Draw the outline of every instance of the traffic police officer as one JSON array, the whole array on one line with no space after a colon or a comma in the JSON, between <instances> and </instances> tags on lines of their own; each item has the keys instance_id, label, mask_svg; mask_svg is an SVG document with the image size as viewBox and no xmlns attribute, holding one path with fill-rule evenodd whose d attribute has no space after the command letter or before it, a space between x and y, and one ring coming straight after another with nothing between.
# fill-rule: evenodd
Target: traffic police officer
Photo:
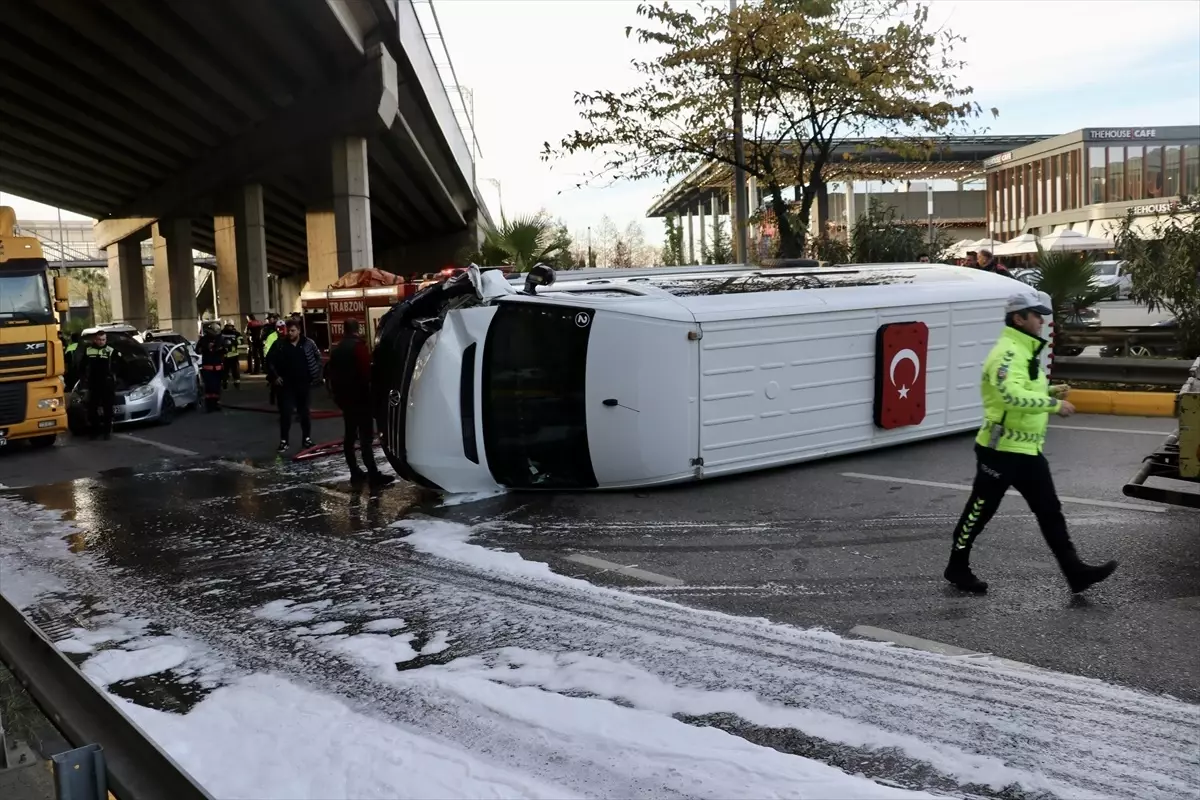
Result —
<instances>
[{"instance_id":1,"label":"traffic police officer","mask_svg":"<svg viewBox=\"0 0 1200 800\"><path fill-rule=\"evenodd\" d=\"M64 376L65 392L70 394L79 378L79 367L80 359L79 348L81 340L80 332L71 333L69 341L64 350L65 372Z\"/></svg>"},{"instance_id":2,"label":"traffic police officer","mask_svg":"<svg viewBox=\"0 0 1200 800\"><path fill-rule=\"evenodd\" d=\"M1047 342L1040 337L1046 316L1051 314L1050 297L1027 286L1016 291L1007 301L1004 331L984 363L981 389L985 419L976 439L977 470L971 495L955 529L949 562L943 577L961 590L983 594L988 584L975 576L968 565L972 544L994 514L1010 486L1019 490L1037 519L1043 536L1056 558L1072 592L1077 593L1110 576L1118 565L1114 560L1095 567L1080 560L1071 541L1043 448L1050 413L1069 417L1076 409L1065 398L1069 390L1066 386L1050 387L1039 358Z\"/></svg>"},{"instance_id":3,"label":"traffic police officer","mask_svg":"<svg viewBox=\"0 0 1200 800\"><path fill-rule=\"evenodd\" d=\"M101 433L106 441L111 435L115 387L115 377L113 369L113 348L108 346L105 332L99 330L91 338L91 342L85 351L83 362L83 375L87 388L87 398L86 409L90 435L93 440Z\"/></svg>"}]
</instances>

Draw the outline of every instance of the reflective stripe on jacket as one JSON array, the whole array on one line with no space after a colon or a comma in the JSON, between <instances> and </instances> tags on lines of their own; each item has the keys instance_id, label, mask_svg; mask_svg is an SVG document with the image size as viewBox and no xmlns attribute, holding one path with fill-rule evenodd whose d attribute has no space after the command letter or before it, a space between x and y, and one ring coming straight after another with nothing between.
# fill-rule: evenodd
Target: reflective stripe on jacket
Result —
<instances>
[{"instance_id":1,"label":"reflective stripe on jacket","mask_svg":"<svg viewBox=\"0 0 1200 800\"><path fill-rule=\"evenodd\" d=\"M270 351L272 345L278 340L279 336L278 331L273 330L265 337L264 348L264 355Z\"/></svg>"},{"instance_id":2,"label":"reflective stripe on jacket","mask_svg":"<svg viewBox=\"0 0 1200 800\"><path fill-rule=\"evenodd\" d=\"M1041 368L1040 355L1047 342L1010 326L1006 328L984 362L981 391L984 408L984 422L976 438L979 445L1005 452L1036 455L1042 452L1049 415L1058 411L1061 402L1049 395L1049 378Z\"/></svg>"}]
</instances>

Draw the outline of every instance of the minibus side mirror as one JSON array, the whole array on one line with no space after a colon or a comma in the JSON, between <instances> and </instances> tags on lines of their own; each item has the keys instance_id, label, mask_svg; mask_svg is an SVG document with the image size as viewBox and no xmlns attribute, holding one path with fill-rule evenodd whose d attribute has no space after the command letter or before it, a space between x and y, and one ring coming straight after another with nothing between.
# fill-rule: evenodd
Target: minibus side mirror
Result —
<instances>
[{"instance_id":1,"label":"minibus side mirror","mask_svg":"<svg viewBox=\"0 0 1200 800\"><path fill-rule=\"evenodd\" d=\"M524 294L532 296L536 294L536 286L550 286L555 282L556 278L554 270L549 266L542 264L538 264L530 269L525 281Z\"/></svg>"}]
</instances>

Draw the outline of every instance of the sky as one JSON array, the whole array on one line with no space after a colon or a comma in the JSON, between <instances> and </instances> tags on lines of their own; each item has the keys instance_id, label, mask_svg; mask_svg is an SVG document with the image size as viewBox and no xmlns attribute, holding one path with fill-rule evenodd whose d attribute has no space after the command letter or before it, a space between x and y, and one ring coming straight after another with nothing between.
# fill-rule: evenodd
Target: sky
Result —
<instances>
[{"instance_id":1,"label":"sky","mask_svg":"<svg viewBox=\"0 0 1200 800\"><path fill-rule=\"evenodd\" d=\"M509 216L543 210L563 219L574 232L596 225L605 214L621 228L631 221L640 221L650 242L661 236L662 222L645 218L646 210L666 185L658 181L576 187L597 162L587 155L549 164L541 160L543 142L556 143L580 126L574 92L629 88L638 77L629 64L650 47L625 38L625 26L637 24L637 0L434 0L443 35L460 84L472 90L476 132L483 152L477 170L480 191L495 218L502 206ZM984 109L999 108L1000 117L980 117L978 133L1053 135L1092 126L1150 127L1200 123L1200 0L932 0L931 17L967 39L957 54L968 63L959 82L974 87L974 98ZM54 209L20 202L18 217L54 219Z\"/></svg>"}]
</instances>

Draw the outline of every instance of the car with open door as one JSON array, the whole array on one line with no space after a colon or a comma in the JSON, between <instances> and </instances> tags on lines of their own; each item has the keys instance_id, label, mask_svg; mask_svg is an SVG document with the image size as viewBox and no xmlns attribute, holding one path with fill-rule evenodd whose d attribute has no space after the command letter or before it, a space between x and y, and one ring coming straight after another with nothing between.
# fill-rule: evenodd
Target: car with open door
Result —
<instances>
[{"instance_id":1,"label":"car with open door","mask_svg":"<svg viewBox=\"0 0 1200 800\"><path fill-rule=\"evenodd\" d=\"M109 341L113 351L113 369L115 380L113 416L113 426L142 422L171 423L177 410L197 406L201 396L197 371L190 358L187 345L175 345L163 342L140 343L122 337ZM84 375L70 392L68 403L68 426L73 433L79 434L87 431L86 411L89 388Z\"/></svg>"}]
</instances>

